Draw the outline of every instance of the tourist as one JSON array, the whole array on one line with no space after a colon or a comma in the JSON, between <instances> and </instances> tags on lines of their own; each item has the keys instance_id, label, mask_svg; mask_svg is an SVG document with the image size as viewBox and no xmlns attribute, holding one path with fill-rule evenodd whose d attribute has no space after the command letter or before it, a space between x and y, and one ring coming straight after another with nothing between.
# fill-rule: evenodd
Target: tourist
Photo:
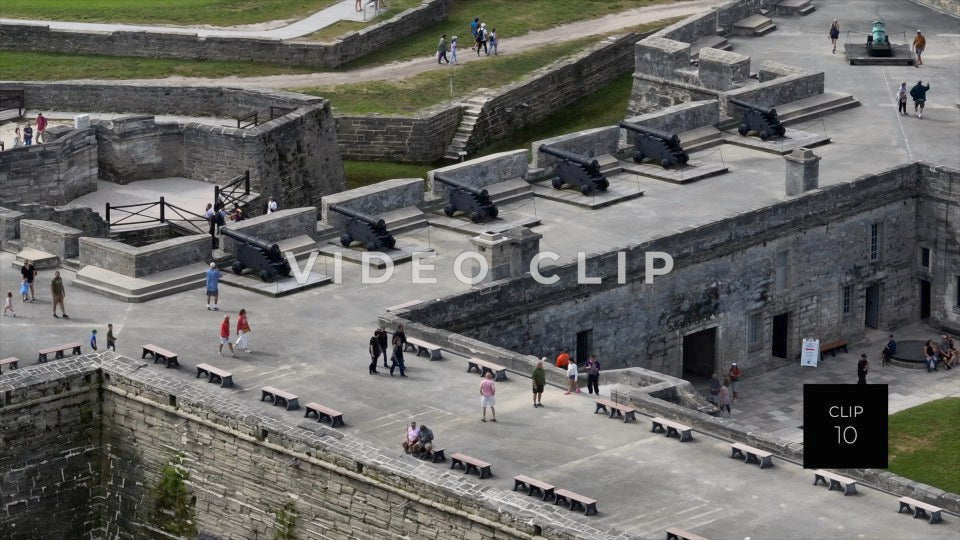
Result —
<instances>
[{"instance_id":1,"label":"tourist","mask_svg":"<svg viewBox=\"0 0 960 540\"><path fill-rule=\"evenodd\" d=\"M22 301L25 302L29 301L30 285L28 278L24 277L22 280L19 292L22 298Z\"/></svg>"},{"instance_id":2,"label":"tourist","mask_svg":"<svg viewBox=\"0 0 960 540\"><path fill-rule=\"evenodd\" d=\"M918 30L912 44L916 58L916 62L915 66L919 69L919 66L923 64L922 59L922 54L925 49L926 41L925 36L922 35L921 31Z\"/></svg>"},{"instance_id":3,"label":"tourist","mask_svg":"<svg viewBox=\"0 0 960 540\"><path fill-rule=\"evenodd\" d=\"M355 12L359 12L363 11L362 2L362 0L355 0Z\"/></svg>"},{"instance_id":4,"label":"tourist","mask_svg":"<svg viewBox=\"0 0 960 540\"><path fill-rule=\"evenodd\" d=\"M898 113L902 116L907 115L907 103L908 91L906 82L902 82L898 90L897 95L895 98L898 108Z\"/></svg>"},{"instance_id":5,"label":"tourist","mask_svg":"<svg viewBox=\"0 0 960 540\"><path fill-rule=\"evenodd\" d=\"M489 55L489 52L487 48L487 39L488 37L485 23L481 23L480 27L477 32L476 37L476 48L477 56L480 56L481 46L485 55Z\"/></svg>"},{"instance_id":6,"label":"tourist","mask_svg":"<svg viewBox=\"0 0 960 540\"><path fill-rule=\"evenodd\" d=\"M237 205L234 209L230 217L233 222L239 222L245 219L242 209Z\"/></svg>"},{"instance_id":7,"label":"tourist","mask_svg":"<svg viewBox=\"0 0 960 540\"><path fill-rule=\"evenodd\" d=\"M413 448L419 440L420 432L415 421L411 421L409 426L406 431L406 435L404 441L402 442L402 446L406 454L411 453Z\"/></svg>"},{"instance_id":8,"label":"tourist","mask_svg":"<svg viewBox=\"0 0 960 540\"><path fill-rule=\"evenodd\" d=\"M400 339L401 344L406 348L407 344L407 339L405 333L404 327L402 324L397 326L397 330L394 334L395 337Z\"/></svg>"},{"instance_id":9,"label":"tourist","mask_svg":"<svg viewBox=\"0 0 960 540\"><path fill-rule=\"evenodd\" d=\"M495 412L495 384L492 372L487 372L480 385L480 389L482 413L481 421L486 422L486 413L488 406L491 410L492 417L491 422L497 422Z\"/></svg>"},{"instance_id":10,"label":"tourist","mask_svg":"<svg viewBox=\"0 0 960 540\"><path fill-rule=\"evenodd\" d=\"M116 343L117 339L114 333L113 326L112 324L108 324L107 337L107 344L106 346L108 350L111 349L116 351Z\"/></svg>"},{"instance_id":11,"label":"tourist","mask_svg":"<svg viewBox=\"0 0 960 540\"><path fill-rule=\"evenodd\" d=\"M216 215L216 221L218 228L216 233L220 234L220 229L226 226L226 222L228 218L228 214L222 205Z\"/></svg>"},{"instance_id":12,"label":"tourist","mask_svg":"<svg viewBox=\"0 0 960 540\"><path fill-rule=\"evenodd\" d=\"M543 365L548 359L544 356L537 364L532 374L532 379L533 405L535 408L542 407L542 396L545 386L545 371Z\"/></svg>"},{"instance_id":13,"label":"tourist","mask_svg":"<svg viewBox=\"0 0 960 540\"><path fill-rule=\"evenodd\" d=\"M383 368L389 368L388 361L388 356L390 356L390 341L389 334L385 328L381 328L378 337L381 352L383 356Z\"/></svg>"},{"instance_id":14,"label":"tourist","mask_svg":"<svg viewBox=\"0 0 960 540\"><path fill-rule=\"evenodd\" d=\"M832 23L829 32L829 36L833 47L832 54L836 54L836 47L838 39L840 35L839 22L835 19Z\"/></svg>"},{"instance_id":15,"label":"tourist","mask_svg":"<svg viewBox=\"0 0 960 540\"><path fill-rule=\"evenodd\" d=\"M16 315L13 305L12 300L13 296L12 291L8 291L7 295L6 295L4 303L3 316L7 316L8 311L13 314L14 318Z\"/></svg>"},{"instance_id":16,"label":"tourist","mask_svg":"<svg viewBox=\"0 0 960 540\"><path fill-rule=\"evenodd\" d=\"M861 357L857 365L858 383L856 384L867 384L866 379L867 374L869 365L866 354L861 354Z\"/></svg>"},{"instance_id":17,"label":"tourist","mask_svg":"<svg viewBox=\"0 0 960 540\"><path fill-rule=\"evenodd\" d=\"M449 63L458 64L457 50L458 48L458 37L455 35L451 37L450 48L451 55Z\"/></svg>"},{"instance_id":18,"label":"tourist","mask_svg":"<svg viewBox=\"0 0 960 540\"><path fill-rule=\"evenodd\" d=\"M243 349L245 353L250 353L248 334L252 331L249 325L246 310L243 308L239 311L236 330L237 335L236 344L237 348Z\"/></svg>"},{"instance_id":19,"label":"tourist","mask_svg":"<svg viewBox=\"0 0 960 540\"><path fill-rule=\"evenodd\" d=\"M594 355L590 355L584 370L588 373L588 393L599 395L599 376L601 368L599 362Z\"/></svg>"},{"instance_id":20,"label":"tourist","mask_svg":"<svg viewBox=\"0 0 960 540\"><path fill-rule=\"evenodd\" d=\"M732 399L739 399L739 393L738 395L739 385L739 380L742 378L743 374L741 370L738 366L736 362L733 362L728 373L728 377L730 381L731 388L732 394Z\"/></svg>"},{"instance_id":21,"label":"tourist","mask_svg":"<svg viewBox=\"0 0 960 540\"><path fill-rule=\"evenodd\" d=\"M278 204L275 197L271 196L268 202L267 207L267 214L271 214L278 211Z\"/></svg>"},{"instance_id":22,"label":"tourist","mask_svg":"<svg viewBox=\"0 0 960 540\"><path fill-rule=\"evenodd\" d=\"M883 350L881 354L881 366L884 366L896 352L897 344L894 338L894 334L890 334L889 339Z\"/></svg>"},{"instance_id":23,"label":"tourist","mask_svg":"<svg viewBox=\"0 0 960 540\"><path fill-rule=\"evenodd\" d=\"M428 454L432 452L432 442L434 439L434 433L425 425L420 424L419 437L417 441L414 445L412 451L413 454L419 457L424 453Z\"/></svg>"},{"instance_id":24,"label":"tourist","mask_svg":"<svg viewBox=\"0 0 960 540\"><path fill-rule=\"evenodd\" d=\"M718 372L714 371L708 387L710 397L708 398L711 403L717 404L717 400L721 386L721 382L718 376Z\"/></svg>"},{"instance_id":25,"label":"tourist","mask_svg":"<svg viewBox=\"0 0 960 540\"><path fill-rule=\"evenodd\" d=\"M23 143L21 135L21 130L19 124L15 129L15 134L13 148L17 148L18 147L23 146Z\"/></svg>"},{"instance_id":26,"label":"tourist","mask_svg":"<svg viewBox=\"0 0 960 540\"><path fill-rule=\"evenodd\" d=\"M437 48L437 53L438 65L445 61L449 64L446 53L447 50L446 45L446 35L442 34L439 42Z\"/></svg>"},{"instance_id":27,"label":"tourist","mask_svg":"<svg viewBox=\"0 0 960 540\"><path fill-rule=\"evenodd\" d=\"M33 129L29 123L24 126L23 134L24 146L31 146L33 138Z\"/></svg>"},{"instance_id":28,"label":"tourist","mask_svg":"<svg viewBox=\"0 0 960 540\"><path fill-rule=\"evenodd\" d=\"M477 39L477 35L480 27L480 18L475 18L471 23L470 27L471 29L471 34L473 38L473 45L471 46L471 50L475 50L476 46Z\"/></svg>"},{"instance_id":29,"label":"tourist","mask_svg":"<svg viewBox=\"0 0 960 540\"><path fill-rule=\"evenodd\" d=\"M572 393L582 393L578 385L578 372L577 363L571 360L568 364L567 369L568 389L565 395L568 395Z\"/></svg>"},{"instance_id":30,"label":"tourist","mask_svg":"<svg viewBox=\"0 0 960 540\"><path fill-rule=\"evenodd\" d=\"M35 267L30 260L25 260L21 270L21 276L27 280L30 294L29 301L35 301L34 281L38 273Z\"/></svg>"},{"instance_id":31,"label":"tourist","mask_svg":"<svg viewBox=\"0 0 960 540\"><path fill-rule=\"evenodd\" d=\"M556 367L563 369L566 369L570 361L570 356L565 348L561 348L559 354L556 359Z\"/></svg>"},{"instance_id":32,"label":"tourist","mask_svg":"<svg viewBox=\"0 0 960 540\"><path fill-rule=\"evenodd\" d=\"M51 294L53 301L53 315L55 318L59 318L57 314L57 306L60 305L62 317L66 319L70 318L65 312L64 300L65 296L65 288L59 271L57 271L51 282Z\"/></svg>"},{"instance_id":33,"label":"tourist","mask_svg":"<svg viewBox=\"0 0 960 540\"><path fill-rule=\"evenodd\" d=\"M403 346L398 337L394 336L392 344L393 346L393 350L391 358L390 373L392 378L394 371L395 368L399 368L400 375L402 378L406 378L405 371ZM386 334L385 330L381 334L381 336L387 335Z\"/></svg>"},{"instance_id":34,"label":"tourist","mask_svg":"<svg viewBox=\"0 0 960 540\"><path fill-rule=\"evenodd\" d=\"M927 368L928 372L937 371L936 366L937 360L936 349L933 343L933 340L928 340L923 347L923 353Z\"/></svg>"},{"instance_id":35,"label":"tourist","mask_svg":"<svg viewBox=\"0 0 960 540\"><path fill-rule=\"evenodd\" d=\"M210 267L206 272L206 284L207 306L207 310L219 311L218 300L219 295L218 288L219 281L222 275L215 262L210 262ZM211 304L211 297L213 301Z\"/></svg>"},{"instance_id":36,"label":"tourist","mask_svg":"<svg viewBox=\"0 0 960 540\"><path fill-rule=\"evenodd\" d=\"M947 339L950 348L951 358L950 364L952 368L953 367L960 363L960 352L958 352L956 345L952 337L948 336Z\"/></svg>"},{"instance_id":37,"label":"tourist","mask_svg":"<svg viewBox=\"0 0 960 540\"><path fill-rule=\"evenodd\" d=\"M723 383L718 393L720 415L721 417L725 408L729 417L732 417L731 405L734 398L730 387L731 383L730 378L724 378Z\"/></svg>"},{"instance_id":38,"label":"tourist","mask_svg":"<svg viewBox=\"0 0 960 540\"><path fill-rule=\"evenodd\" d=\"M910 90L910 94L914 101L915 107L915 113L918 118L922 118L923 111L926 98L926 93L930 88L930 84L923 86L922 81L918 81L916 85Z\"/></svg>"},{"instance_id":39,"label":"tourist","mask_svg":"<svg viewBox=\"0 0 960 540\"><path fill-rule=\"evenodd\" d=\"M224 345L228 345L232 357L236 356L235 350L230 338L230 315L226 313L220 327L220 342L218 352L220 356L224 356L222 350Z\"/></svg>"},{"instance_id":40,"label":"tourist","mask_svg":"<svg viewBox=\"0 0 960 540\"><path fill-rule=\"evenodd\" d=\"M497 55L498 43L498 39L496 34L496 30L494 27L489 33L488 39L490 51L492 54Z\"/></svg>"},{"instance_id":41,"label":"tourist","mask_svg":"<svg viewBox=\"0 0 960 540\"><path fill-rule=\"evenodd\" d=\"M205 216L208 222L209 226L209 233L211 236L215 235L216 229L216 213L213 208L213 204L207 203L205 210Z\"/></svg>"},{"instance_id":42,"label":"tourist","mask_svg":"<svg viewBox=\"0 0 960 540\"><path fill-rule=\"evenodd\" d=\"M370 355L371 359L368 369L369 374L375 374L379 373L377 370L377 361L381 351L379 343L380 330L376 329L369 341L368 351Z\"/></svg>"},{"instance_id":43,"label":"tourist","mask_svg":"<svg viewBox=\"0 0 960 540\"><path fill-rule=\"evenodd\" d=\"M947 335L942 335L942 339L939 345L939 356L940 362L945 366L946 370L950 370L952 365L952 351L953 345Z\"/></svg>"},{"instance_id":44,"label":"tourist","mask_svg":"<svg viewBox=\"0 0 960 540\"><path fill-rule=\"evenodd\" d=\"M45 135L45 131L48 124L47 118L43 116L43 113L38 113L36 120L37 133L36 134L36 140L37 144L46 143Z\"/></svg>"},{"instance_id":45,"label":"tourist","mask_svg":"<svg viewBox=\"0 0 960 540\"><path fill-rule=\"evenodd\" d=\"M92 350L95 351L97 350L97 331L98 330L94 329L91 331L91 335L89 343Z\"/></svg>"}]
</instances>

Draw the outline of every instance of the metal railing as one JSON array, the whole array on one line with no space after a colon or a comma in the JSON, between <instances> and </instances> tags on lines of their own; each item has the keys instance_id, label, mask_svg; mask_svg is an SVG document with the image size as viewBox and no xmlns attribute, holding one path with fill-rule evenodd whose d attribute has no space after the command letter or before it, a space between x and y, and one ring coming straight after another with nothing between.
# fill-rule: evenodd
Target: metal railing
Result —
<instances>
[{"instance_id":1,"label":"metal railing","mask_svg":"<svg viewBox=\"0 0 960 540\"><path fill-rule=\"evenodd\" d=\"M209 220L205 217L192 212L168 202L167 203L162 195L157 202L142 203L122 205L111 205L108 201L105 205L105 219L110 227L139 225L157 223L165 223L187 234L209 234ZM144 212L159 207L159 216L148 215Z\"/></svg>"},{"instance_id":2,"label":"metal railing","mask_svg":"<svg viewBox=\"0 0 960 540\"><path fill-rule=\"evenodd\" d=\"M17 109L18 111L18 116L22 116L24 111L24 92L23 88L6 86L8 87L0 87L0 110Z\"/></svg>"},{"instance_id":3,"label":"metal railing","mask_svg":"<svg viewBox=\"0 0 960 540\"><path fill-rule=\"evenodd\" d=\"M248 169L243 174L236 177L222 186L215 185L214 201L213 203L215 207L226 207L230 205L245 206L246 204L244 197L250 195L250 173Z\"/></svg>"},{"instance_id":4,"label":"metal railing","mask_svg":"<svg viewBox=\"0 0 960 540\"><path fill-rule=\"evenodd\" d=\"M258 113L253 112L243 116L237 116L237 128L246 129L244 128L254 127L258 125Z\"/></svg>"},{"instance_id":5,"label":"metal railing","mask_svg":"<svg viewBox=\"0 0 960 540\"><path fill-rule=\"evenodd\" d=\"M270 116L270 120L283 116L295 110L294 108L271 106L269 110Z\"/></svg>"}]
</instances>

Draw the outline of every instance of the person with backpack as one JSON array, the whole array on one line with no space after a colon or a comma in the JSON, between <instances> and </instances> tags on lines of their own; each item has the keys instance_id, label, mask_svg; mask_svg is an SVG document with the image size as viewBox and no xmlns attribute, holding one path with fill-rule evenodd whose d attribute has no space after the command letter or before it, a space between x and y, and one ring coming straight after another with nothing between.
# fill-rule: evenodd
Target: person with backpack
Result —
<instances>
[{"instance_id":1,"label":"person with backpack","mask_svg":"<svg viewBox=\"0 0 960 540\"><path fill-rule=\"evenodd\" d=\"M476 39L476 48L477 56L479 56L482 46L483 51L486 55L490 55L487 48L487 32L485 23L481 23L480 27L477 32Z\"/></svg>"},{"instance_id":2,"label":"person with backpack","mask_svg":"<svg viewBox=\"0 0 960 540\"><path fill-rule=\"evenodd\" d=\"M914 101L915 107L915 111L917 118L922 118L922 115L926 98L926 93L930 88L930 84L923 86L922 81L918 81L916 85L910 90L910 94Z\"/></svg>"},{"instance_id":3,"label":"person with backpack","mask_svg":"<svg viewBox=\"0 0 960 540\"><path fill-rule=\"evenodd\" d=\"M471 50L474 50L476 48L476 44L478 31L480 27L480 18L475 18L471 23L470 28L474 43L471 47Z\"/></svg>"},{"instance_id":4,"label":"person with backpack","mask_svg":"<svg viewBox=\"0 0 960 540\"><path fill-rule=\"evenodd\" d=\"M447 48L446 47L446 35L442 34L439 42L437 48L437 58L438 64L442 64L443 61L445 61L449 64L450 63L446 55Z\"/></svg>"}]
</instances>

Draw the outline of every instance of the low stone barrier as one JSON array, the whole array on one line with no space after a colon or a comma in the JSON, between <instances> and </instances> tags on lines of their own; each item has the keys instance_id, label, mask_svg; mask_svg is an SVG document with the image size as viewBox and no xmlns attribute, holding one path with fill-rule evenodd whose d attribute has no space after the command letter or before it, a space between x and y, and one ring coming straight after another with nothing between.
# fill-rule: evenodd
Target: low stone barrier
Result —
<instances>
[{"instance_id":1,"label":"low stone barrier","mask_svg":"<svg viewBox=\"0 0 960 540\"><path fill-rule=\"evenodd\" d=\"M79 253L79 239L84 234L82 230L47 221L25 219L20 221L21 248L32 248L55 255L61 260L78 257Z\"/></svg>"},{"instance_id":2,"label":"low stone barrier","mask_svg":"<svg viewBox=\"0 0 960 540\"><path fill-rule=\"evenodd\" d=\"M276 212L251 218L235 223L231 223L224 228L237 232L256 237L267 242L277 242L303 235L316 239L317 208L313 207L282 209ZM221 235L222 249L230 255L236 256L238 248L238 242L226 235Z\"/></svg>"},{"instance_id":3,"label":"low stone barrier","mask_svg":"<svg viewBox=\"0 0 960 540\"><path fill-rule=\"evenodd\" d=\"M552 155L539 152L539 148L544 145L586 157L591 158L606 154L613 154L617 152L620 138L620 129L617 125L590 129L532 142L533 167L537 168L552 169L560 159Z\"/></svg>"},{"instance_id":4,"label":"low stone barrier","mask_svg":"<svg viewBox=\"0 0 960 540\"><path fill-rule=\"evenodd\" d=\"M80 265L98 267L127 276L136 278L196 263L209 261L211 256L211 243L209 235L199 234L166 240L142 247L135 247L107 238L99 238L81 237L79 242Z\"/></svg>"},{"instance_id":5,"label":"low stone barrier","mask_svg":"<svg viewBox=\"0 0 960 540\"><path fill-rule=\"evenodd\" d=\"M427 173L429 190L435 195L442 197L446 197L448 186L442 183L434 181L434 176L438 174L473 187L479 188L509 180L526 178L528 170L527 150L514 150L489 155L468 161L432 170Z\"/></svg>"},{"instance_id":6,"label":"low stone barrier","mask_svg":"<svg viewBox=\"0 0 960 540\"><path fill-rule=\"evenodd\" d=\"M321 202L323 219L328 225L338 229L344 225L347 218L338 213L329 210L329 206L333 204L370 215L376 215L408 207L422 207L424 200L423 179L419 178L393 179L384 181L371 185L345 191L325 197Z\"/></svg>"}]
</instances>

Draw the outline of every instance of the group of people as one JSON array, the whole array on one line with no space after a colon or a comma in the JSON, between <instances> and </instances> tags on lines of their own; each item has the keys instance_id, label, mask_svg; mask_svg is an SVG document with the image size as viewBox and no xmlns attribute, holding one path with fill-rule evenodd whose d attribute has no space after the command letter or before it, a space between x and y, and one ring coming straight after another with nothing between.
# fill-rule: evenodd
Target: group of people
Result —
<instances>
[{"instance_id":1,"label":"group of people","mask_svg":"<svg viewBox=\"0 0 960 540\"><path fill-rule=\"evenodd\" d=\"M567 370L567 390L564 395L582 392L579 386L579 365L574 361L572 361L568 349L561 349L556 359L556 367ZM584 370L588 376L587 385L588 389L588 393L599 395L599 376L601 367L599 362L594 355L589 355L587 362L584 365ZM538 365L539 366L548 361L546 357L543 357ZM535 406L543 406L536 400L535 396Z\"/></svg>"},{"instance_id":2,"label":"group of people","mask_svg":"<svg viewBox=\"0 0 960 540\"><path fill-rule=\"evenodd\" d=\"M941 365L948 370L960 363L960 354L952 337L947 335L942 335L940 343L936 344L933 339L928 340L923 346L923 353L928 372L933 372L938 370L936 366Z\"/></svg>"},{"instance_id":3,"label":"group of people","mask_svg":"<svg viewBox=\"0 0 960 540\"><path fill-rule=\"evenodd\" d=\"M39 273L30 260L25 260L20 270L21 278L19 293L23 303L31 303L36 300L35 295L34 283ZM59 271L55 271L50 286L54 318L70 319L69 315L65 311L64 301L65 297L65 289L62 277ZM8 313L16 318L16 311L14 307L12 291L8 291L4 301L3 316L8 316ZM60 315L57 314L59 306Z\"/></svg>"},{"instance_id":4,"label":"group of people","mask_svg":"<svg viewBox=\"0 0 960 540\"><path fill-rule=\"evenodd\" d=\"M916 58L915 65L918 68L923 64L922 59L922 55L926 47L926 39L920 30L917 30L916 34L912 42L911 47ZM839 22L836 18L831 24L828 34L832 45L832 54L835 54L838 40L840 36L840 27Z\"/></svg>"},{"instance_id":5,"label":"group of people","mask_svg":"<svg viewBox=\"0 0 960 540\"><path fill-rule=\"evenodd\" d=\"M34 123L37 128L34 129L29 122L21 129L19 125L15 128L15 132L13 144L13 148L24 146L32 146L35 142L38 144L45 142L44 137L48 124L48 120L42 113L38 113ZM1 150L6 147L0 147Z\"/></svg>"},{"instance_id":6,"label":"group of people","mask_svg":"<svg viewBox=\"0 0 960 540\"><path fill-rule=\"evenodd\" d=\"M710 381L708 387L709 394L708 399L718 407L721 417L726 410L728 417L732 417L732 403L739 398L739 381L743 376L743 372L736 362L732 362L730 367L726 376L721 380L717 372L713 373Z\"/></svg>"},{"instance_id":7,"label":"group of people","mask_svg":"<svg viewBox=\"0 0 960 540\"><path fill-rule=\"evenodd\" d=\"M236 326L236 339L234 344L231 338L231 329L230 314L225 314L220 326L219 343L218 355L223 356L223 349L224 345L228 346L232 358L236 356L235 346L247 353L250 353L249 335L252 331L249 322L245 308L241 308L238 314Z\"/></svg>"},{"instance_id":8,"label":"group of people","mask_svg":"<svg viewBox=\"0 0 960 540\"><path fill-rule=\"evenodd\" d=\"M419 457L432 454L434 434L427 426L422 424L418 427L416 421L411 421L410 425L407 429L405 438L401 445L405 453Z\"/></svg>"},{"instance_id":9,"label":"group of people","mask_svg":"<svg viewBox=\"0 0 960 540\"><path fill-rule=\"evenodd\" d=\"M381 373L377 370L379 358L383 356L383 368L389 368L390 377L394 376L394 371L398 369L401 377L405 379L404 348L408 344L403 325L399 325L391 340L388 331L384 328L377 328L370 339L368 350L371 360L367 370L371 375ZM388 366L388 353L390 362Z\"/></svg>"},{"instance_id":10,"label":"group of people","mask_svg":"<svg viewBox=\"0 0 960 540\"><path fill-rule=\"evenodd\" d=\"M491 54L498 55L499 38L496 33L496 28L492 28L488 29L486 23L481 22L479 16L471 22L470 29L473 40L471 46L471 50L476 52L477 56L480 56L481 51L488 56ZM437 46L437 63L459 64L458 58L459 42L458 35L453 35L447 45L447 36L444 32L441 36ZM447 54L449 52L449 59Z\"/></svg>"},{"instance_id":11,"label":"group of people","mask_svg":"<svg viewBox=\"0 0 960 540\"><path fill-rule=\"evenodd\" d=\"M209 234L214 235L219 232L219 228L226 226L228 219L235 223L245 220L248 216L240 205L234 205L234 208L228 213L223 203L219 199L214 203L207 203L204 214L209 226ZM266 213L270 214L278 211L278 204L275 198L271 196L266 204L265 209Z\"/></svg>"}]
</instances>

